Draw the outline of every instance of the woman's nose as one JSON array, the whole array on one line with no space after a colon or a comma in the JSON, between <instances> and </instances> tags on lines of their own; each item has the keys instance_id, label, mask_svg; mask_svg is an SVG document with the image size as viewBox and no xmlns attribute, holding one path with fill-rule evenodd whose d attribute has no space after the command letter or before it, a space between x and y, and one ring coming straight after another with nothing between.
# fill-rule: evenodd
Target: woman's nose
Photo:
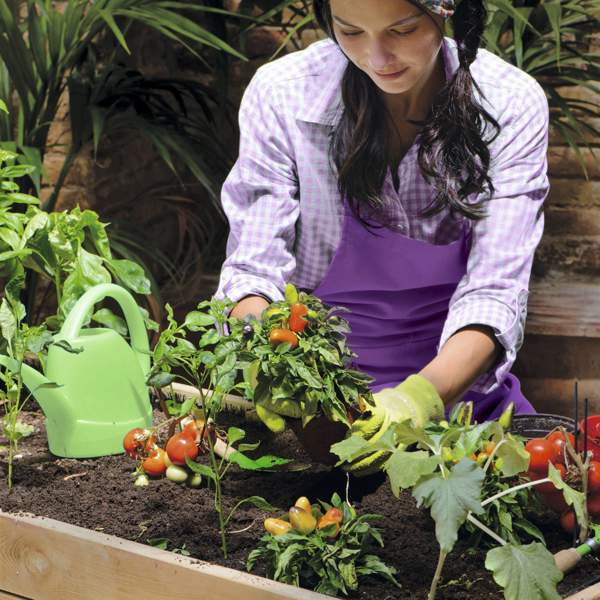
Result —
<instances>
[{"instance_id":1,"label":"woman's nose","mask_svg":"<svg viewBox=\"0 0 600 600\"><path fill-rule=\"evenodd\" d=\"M386 67L393 62L393 54L387 50L384 44L375 41L369 48L369 56L368 61L370 68L376 71L380 71L385 70Z\"/></svg>"}]
</instances>

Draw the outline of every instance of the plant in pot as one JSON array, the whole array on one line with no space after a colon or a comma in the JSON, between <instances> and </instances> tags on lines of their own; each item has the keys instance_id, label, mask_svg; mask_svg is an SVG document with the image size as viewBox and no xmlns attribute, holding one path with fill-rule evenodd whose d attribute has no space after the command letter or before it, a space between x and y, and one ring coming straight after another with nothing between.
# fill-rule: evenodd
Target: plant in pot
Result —
<instances>
[{"instance_id":1,"label":"plant in pot","mask_svg":"<svg viewBox=\"0 0 600 600\"><path fill-rule=\"evenodd\" d=\"M355 356L347 344L345 335L350 330L347 322L338 315L348 309L337 307L327 307L315 296L298 290L291 284L287 284L283 301L273 303L264 311L260 321L254 319L246 321L230 319L230 336L244 341L250 364L244 371L247 396L253 400L256 411L267 427L277 434L285 429L287 415L290 426L311 457L318 462L331 465L337 460L329 451L330 445L345 436L353 420L373 402L368 385L373 379L368 375L351 367Z\"/></svg>"}]
</instances>

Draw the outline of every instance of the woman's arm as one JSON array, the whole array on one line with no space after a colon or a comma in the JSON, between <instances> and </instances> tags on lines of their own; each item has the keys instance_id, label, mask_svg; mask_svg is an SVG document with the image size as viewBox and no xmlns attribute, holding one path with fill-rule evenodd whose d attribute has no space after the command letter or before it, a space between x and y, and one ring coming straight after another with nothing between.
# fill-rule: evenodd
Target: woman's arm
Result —
<instances>
[{"instance_id":1,"label":"woman's arm","mask_svg":"<svg viewBox=\"0 0 600 600\"><path fill-rule=\"evenodd\" d=\"M296 223L299 217L298 185L294 152L289 132L290 108L279 92L270 74L272 70L261 68L256 73L244 93L239 112L240 139L239 156L222 187L221 202L229 223L230 231L227 243L227 256L222 266L219 285L214 297L237 301L249 296L263 296L274 301L283 299L283 288L296 267L294 248ZM236 314L244 312L241 307Z\"/></svg>"},{"instance_id":2,"label":"woman's arm","mask_svg":"<svg viewBox=\"0 0 600 600\"><path fill-rule=\"evenodd\" d=\"M463 393L467 391L478 378L489 370L501 355L501 346L495 337L493 331L489 326L471 325L459 331L450 337L436 357L418 373L429 380L437 390L444 403L448 404L458 400Z\"/></svg>"},{"instance_id":3,"label":"woman's arm","mask_svg":"<svg viewBox=\"0 0 600 600\"><path fill-rule=\"evenodd\" d=\"M542 208L549 189L547 173L548 103L543 89L533 79L529 85L524 85L521 91L522 97L515 97L501 113L502 133L491 146L492 164L490 175L495 188L494 196L486 204L487 215L472 225L472 243L466 271L450 301L449 311L440 340L439 351L445 355L454 351L456 341L449 345L450 339L463 330L475 326L486 326L491 334L502 346L502 351L472 384L471 389L484 393L491 392L505 379L523 342L530 274L535 250L542 236L544 222ZM486 352L482 347L483 354L475 353L484 365Z\"/></svg>"}]
</instances>

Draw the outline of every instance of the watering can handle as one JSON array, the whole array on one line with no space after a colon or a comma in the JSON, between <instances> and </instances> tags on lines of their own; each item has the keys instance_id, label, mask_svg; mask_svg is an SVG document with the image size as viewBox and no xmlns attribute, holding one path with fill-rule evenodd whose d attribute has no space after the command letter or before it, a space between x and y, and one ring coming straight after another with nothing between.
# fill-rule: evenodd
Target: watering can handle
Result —
<instances>
[{"instance_id":1,"label":"watering can handle","mask_svg":"<svg viewBox=\"0 0 600 600\"><path fill-rule=\"evenodd\" d=\"M133 297L127 290L120 286L109 283L94 286L84 293L76 303L64 322L60 332L60 337L68 340L77 337L85 319L91 308L106 297L110 297L117 301L123 311L130 335L131 345L145 377L150 372L150 358L148 337L140 309Z\"/></svg>"}]
</instances>

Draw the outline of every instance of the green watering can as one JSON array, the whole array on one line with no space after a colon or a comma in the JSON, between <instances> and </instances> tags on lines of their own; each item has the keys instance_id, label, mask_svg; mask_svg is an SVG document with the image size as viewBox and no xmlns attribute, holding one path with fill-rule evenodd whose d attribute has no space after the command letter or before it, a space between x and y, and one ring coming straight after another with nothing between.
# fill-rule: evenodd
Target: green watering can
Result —
<instances>
[{"instance_id":1,"label":"green watering can","mask_svg":"<svg viewBox=\"0 0 600 600\"><path fill-rule=\"evenodd\" d=\"M148 337L140 310L130 293L115 284L100 284L90 289L79 299L66 319L59 333L54 336L55 341L65 340L74 348L84 349L79 353L71 353L54 344L49 347L45 375L25 364L21 364L21 373L24 383L39 403L46 416L46 429L50 451L59 457L81 458L102 456L121 453L123 436L132 428L150 426L152 422L152 411L146 379L150 369L150 361ZM131 346L114 330L106 328L82 328L84 320L95 304L107 297L115 299L124 313L131 339ZM0 354L0 364L16 370L19 363ZM59 388L46 385L52 383L59 384Z\"/></svg>"}]
</instances>

